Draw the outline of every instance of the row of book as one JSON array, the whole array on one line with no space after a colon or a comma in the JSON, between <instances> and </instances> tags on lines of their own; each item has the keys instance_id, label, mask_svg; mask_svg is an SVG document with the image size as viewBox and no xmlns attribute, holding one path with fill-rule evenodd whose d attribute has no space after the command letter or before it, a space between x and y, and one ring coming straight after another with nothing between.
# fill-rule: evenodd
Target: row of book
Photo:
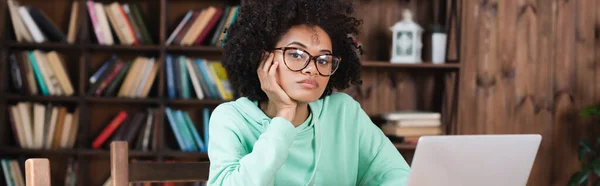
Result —
<instances>
[{"instance_id":1,"label":"row of book","mask_svg":"<svg viewBox=\"0 0 600 186\"><path fill-rule=\"evenodd\" d=\"M170 99L180 98L185 99L190 99L193 91L198 99L209 99L232 100L234 97L234 93L228 79L226 71L220 62L199 58L192 58L184 56L179 56L167 55L165 62L166 78L167 94Z\"/></svg>"},{"instance_id":2,"label":"row of book","mask_svg":"<svg viewBox=\"0 0 600 186\"><path fill-rule=\"evenodd\" d=\"M0 161L1 169L3 174L4 182L6 186L26 186L25 179L25 175L23 167L24 167L25 160L21 160L9 158L1 158ZM77 175L79 167L78 161L72 157L68 157L67 162L64 184L60 185L69 186L75 186L77 182ZM56 176L52 176L53 179ZM58 166L56 165L50 165L53 166ZM51 169L54 171L55 169Z\"/></svg>"},{"instance_id":3,"label":"row of book","mask_svg":"<svg viewBox=\"0 0 600 186\"><path fill-rule=\"evenodd\" d=\"M176 109L172 109L168 107L164 110L169 124L176 138L178 144L182 151L187 152L198 151L203 152L207 152L208 134L208 125L210 114L208 107L203 109L202 121L202 125L204 128L204 140L200 135L188 112Z\"/></svg>"},{"instance_id":4,"label":"row of book","mask_svg":"<svg viewBox=\"0 0 600 186\"><path fill-rule=\"evenodd\" d=\"M22 165L20 165L19 161L15 159L3 158L0 161L0 162L2 169L4 179L7 186L25 186L25 178L24 180Z\"/></svg>"},{"instance_id":5,"label":"row of book","mask_svg":"<svg viewBox=\"0 0 600 186\"><path fill-rule=\"evenodd\" d=\"M191 10L187 12L183 18L169 36L166 42L167 45L180 45L184 46L197 45L215 46L222 47L223 41L226 37L225 31L230 25L236 21L238 13L239 6L228 6L221 8L210 6L208 8L197 10Z\"/></svg>"},{"instance_id":6,"label":"row of book","mask_svg":"<svg viewBox=\"0 0 600 186\"><path fill-rule=\"evenodd\" d=\"M130 97L135 98L146 98L158 73L159 63L154 57L149 57L139 56L131 61L122 59L115 55L113 55L90 77L89 82L91 85L88 90L87 95L102 96Z\"/></svg>"},{"instance_id":7,"label":"row of book","mask_svg":"<svg viewBox=\"0 0 600 186\"><path fill-rule=\"evenodd\" d=\"M144 21L140 6L136 3L131 4L127 3L122 4L117 2L113 2L107 5L90 0L88 0L86 3L90 19L98 44L105 45L112 45L116 43L116 41L112 33L114 32L120 44L125 45L131 45L150 44L154 43Z\"/></svg>"},{"instance_id":8,"label":"row of book","mask_svg":"<svg viewBox=\"0 0 600 186\"><path fill-rule=\"evenodd\" d=\"M38 8L21 5L17 0L7 0L7 4L9 9L9 13L13 27L14 32L17 42L33 42L40 43L48 41L73 43L75 41L78 30L77 22L78 14L78 5L77 0L73 2L70 16L70 20L68 28L68 34L65 36L64 32L44 13Z\"/></svg>"},{"instance_id":9,"label":"row of book","mask_svg":"<svg viewBox=\"0 0 600 186\"><path fill-rule=\"evenodd\" d=\"M21 148L34 149L56 149L73 148L75 143L79 126L78 120L79 112L77 108L73 111L69 111L69 109L64 106L49 103L45 105L41 103L31 102L20 102L9 107L9 118L11 125L14 138L17 143Z\"/></svg>"},{"instance_id":10,"label":"row of book","mask_svg":"<svg viewBox=\"0 0 600 186\"><path fill-rule=\"evenodd\" d=\"M384 114L383 117L386 121L381 127L381 129L385 135L397 137L402 137L405 143L416 143L421 136L436 135L442 135L441 124L441 120L440 113L435 112L415 111L401 111L399 112L392 112Z\"/></svg>"},{"instance_id":11,"label":"row of book","mask_svg":"<svg viewBox=\"0 0 600 186\"><path fill-rule=\"evenodd\" d=\"M9 58L11 73L12 85L19 93L33 95L48 95L61 96L59 95L69 96L73 95L74 91L73 86L66 68L64 57L55 51L50 51L33 50L29 51L24 51L13 53L9 56Z\"/></svg>"},{"instance_id":12,"label":"row of book","mask_svg":"<svg viewBox=\"0 0 600 186\"><path fill-rule=\"evenodd\" d=\"M130 144L130 148L142 151L148 151L152 148L156 147L156 138L158 131L155 124L156 120L157 108L148 108L143 111L133 111L129 112L122 110L117 113L97 136L92 143L92 148L97 149L104 148L108 149L111 141L126 141Z\"/></svg>"}]
</instances>

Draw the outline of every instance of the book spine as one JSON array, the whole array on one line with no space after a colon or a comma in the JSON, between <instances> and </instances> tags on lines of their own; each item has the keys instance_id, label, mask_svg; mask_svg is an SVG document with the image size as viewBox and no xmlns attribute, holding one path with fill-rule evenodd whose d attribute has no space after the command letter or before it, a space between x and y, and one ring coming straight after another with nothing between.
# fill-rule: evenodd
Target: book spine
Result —
<instances>
[{"instance_id":1,"label":"book spine","mask_svg":"<svg viewBox=\"0 0 600 186\"><path fill-rule=\"evenodd\" d=\"M127 117L127 113L123 111L122 111L118 113L118 114L100 134L93 142L92 145L93 148L96 149L100 148L102 145L109 137L121 124Z\"/></svg>"},{"instance_id":2,"label":"book spine","mask_svg":"<svg viewBox=\"0 0 600 186\"><path fill-rule=\"evenodd\" d=\"M190 117L188 112L185 112L184 114L184 118L190 131L193 137L193 138L197 145L199 150L202 152L206 152L207 150L203 141L200 137L198 131Z\"/></svg>"},{"instance_id":3,"label":"book spine","mask_svg":"<svg viewBox=\"0 0 600 186\"><path fill-rule=\"evenodd\" d=\"M130 8L131 8L132 14L138 24L138 27L141 33L142 37L145 42L145 44L150 44L154 43L143 18L141 11L138 4L137 3L133 3L135 4L132 4Z\"/></svg>"},{"instance_id":4,"label":"book spine","mask_svg":"<svg viewBox=\"0 0 600 186\"><path fill-rule=\"evenodd\" d=\"M37 43L41 43L46 41L46 39L42 33L40 29L35 23L30 15L28 11L28 7L19 7L18 11L25 24L29 29L30 33L31 33L33 38Z\"/></svg>"},{"instance_id":5,"label":"book spine","mask_svg":"<svg viewBox=\"0 0 600 186\"><path fill-rule=\"evenodd\" d=\"M165 64L167 83L167 92L170 99L175 99L176 97L176 92L174 79L173 60L171 55L167 55L166 57Z\"/></svg>"},{"instance_id":6,"label":"book spine","mask_svg":"<svg viewBox=\"0 0 600 186\"><path fill-rule=\"evenodd\" d=\"M183 138L182 139L182 134L180 134L180 132L177 127L177 124L173 115L172 109L168 107L166 108L165 109L165 113L169 122L167 123L169 123L178 143L178 144L183 151L187 151L185 150L187 149Z\"/></svg>"},{"instance_id":7,"label":"book spine","mask_svg":"<svg viewBox=\"0 0 600 186\"><path fill-rule=\"evenodd\" d=\"M177 121L180 132L183 136L187 151L196 151L196 145L193 138L192 137L191 130L188 126L185 120L183 113L184 112L180 110L176 110L175 112L176 116L175 116Z\"/></svg>"},{"instance_id":8,"label":"book spine","mask_svg":"<svg viewBox=\"0 0 600 186\"><path fill-rule=\"evenodd\" d=\"M179 67L181 87L181 97L184 99L189 99L190 97L189 78L189 77L186 64L186 60L184 56L180 56L178 61Z\"/></svg>"},{"instance_id":9,"label":"book spine","mask_svg":"<svg viewBox=\"0 0 600 186\"><path fill-rule=\"evenodd\" d=\"M91 20L98 43L99 44L106 44L106 43L103 38L102 28L101 27L98 20L96 12L94 6L95 6L93 1L88 0L87 3L88 12Z\"/></svg>"},{"instance_id":10,"label":"book spine","mask_svg":"<svg viewBox=\"0 0 600 186\"><path fill-rule=\"evenodd\" d=\"M108 85L110 83L114 80L119 72L120 72L124 65L125 64L119 61L118 61L116 65L112 71L102 82L98 87L95 92L96 97L97 96L101 96L103 91Z\"/></svg>"},{"instance_id":11,"label":"book spine","mask_svg":"<svg viewBox=\"0 0 600 186\"><path fill-rule=\"evenodd\" d=\"M6 183L7 186L14 186L14 184L12 178L10 169L9 160L7 159L0 159L0 162L2 166L2 171L3 169L4 176Z\"/></svg>"},{"instance_id":12,"label":"book spine","mask_svg":"<svg viewBox=\"0 0 600 186\"><path fill-rule=\"evenodd\" d=\"M185 16L182 20L169 37L166 42L166 45L170 45L178 34L180 32L187 22L191 17L193 13L191 10L187 12Z\"/></svg>"},{"instance_id":13,"label":"book spine","mask_svg":"<svg viewBox=\"0 0 600 186\"><path fill-rule=\"evenodd\" d=\"M37 63L37 61L33 53L33 51L30 51L28 54L29 60L33 69L35 77L37 81L39 88L41 91L42 95L46 96L49 95L49 92L44 79L40 68Z\"/></svg>"}]
</instances>

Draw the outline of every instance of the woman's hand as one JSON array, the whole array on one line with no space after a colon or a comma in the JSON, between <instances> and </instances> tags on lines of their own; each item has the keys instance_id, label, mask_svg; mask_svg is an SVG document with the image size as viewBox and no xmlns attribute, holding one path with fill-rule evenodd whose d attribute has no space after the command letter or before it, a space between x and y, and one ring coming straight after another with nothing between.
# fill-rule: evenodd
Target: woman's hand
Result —
<instances>
[{"instance_id":1,"label":"woman's hand","mask_svg":"<svg viewBox=\"0 0 600 186\"><path fill-rule=\"evenodd\" d=\"M276 108L277 112L277 116L282 117L286 119L291 122L295 116L295 112L297 105L296 101L292 100L289 96L281 87L278 83L278 76L277 69L280 63L278 61L274 61L274 54L270 53L268 57L264 58L259 65L257 71L258 76L261 84L261 88L266 94L270 102L272 102Z\"/></svg>"}]
</instances>

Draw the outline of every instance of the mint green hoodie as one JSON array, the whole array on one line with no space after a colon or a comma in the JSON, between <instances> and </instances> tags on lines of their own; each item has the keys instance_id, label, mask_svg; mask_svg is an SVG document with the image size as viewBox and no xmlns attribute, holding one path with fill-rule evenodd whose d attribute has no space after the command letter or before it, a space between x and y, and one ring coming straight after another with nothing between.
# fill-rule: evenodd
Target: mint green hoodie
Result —
<instances>
[{"instance_id":1,"label":"mint green hoodie","mask_svg":"<svg viewBox=\"0 0 600 186\"><path fill-rule=\"evenodd\" d=\"M390 185L397 186L406 185L410 169L405 160L390 141L370 119L353 98L344 93L334 93L324 98L308 104L311 110L309 117L301 126L295 127L288 121L280 117L270 118L261 111L256 102L244 97L219 105L212 113L209 124L209 130L208 155L211 162L208 185L300 185Z\"/></svg>"}]
</instances>

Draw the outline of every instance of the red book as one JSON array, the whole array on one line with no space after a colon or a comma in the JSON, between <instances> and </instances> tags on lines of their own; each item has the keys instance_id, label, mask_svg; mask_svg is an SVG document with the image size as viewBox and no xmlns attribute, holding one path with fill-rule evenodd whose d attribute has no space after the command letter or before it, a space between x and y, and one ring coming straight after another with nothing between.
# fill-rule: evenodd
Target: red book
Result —
<instances>
[{"instance_id":1,"label":"red book","mask_svg":"<svg viewBox=\"0 0 600 186\"><path fill-rule=\"evenodd\" d=\"M106 126L97 138L93 141L92 146L95 150L101 147L102 145L110 136L123 122L127 117L127 113L124 111L120 111L116 117Z\"/></svg>"},{"instance_id":2,"label":"red book","mask_svg":"<svg viewBox=\"0 0 600 186\"><path fill-rule=\"evenodd\" d=\"M214 15L204 29L197 38L193 44L194 45L201 45L201 44L210 32L211 30L212 32L213 28L220 18L223 11L222 9L217 9L217 10Z\"/></svg>"},{"instance_id":3,"label":"red book","mask_svg":"<svg viewBox=\"0 0 600 186\"><path fill-rule=\"evenodd\" d=\"M95 94L97 95L95 96L99 96L101 95L103 90L107 87L109 83L111 83L116 76L121 70L124 65L125 65L122 61L118 60L117 63L117 64L113 70L108 76L99 86L96 90Z\"/></svg>"},{"instance_id":4,"label":"red book","mask_svg":"<svg viewBox=\"0 0 600 186\"><path fill-rule=\"evenodd\" d=\"M138 44L140 43L137 38L133 30L133 28L131 24L133 24L128 21L127 14L124 12L123 7L124 6L119 6L119 10L121 14L122 18L127 26L127 29L131 35L133 39L133 44Z\"/></svg>"}]
</instances>

